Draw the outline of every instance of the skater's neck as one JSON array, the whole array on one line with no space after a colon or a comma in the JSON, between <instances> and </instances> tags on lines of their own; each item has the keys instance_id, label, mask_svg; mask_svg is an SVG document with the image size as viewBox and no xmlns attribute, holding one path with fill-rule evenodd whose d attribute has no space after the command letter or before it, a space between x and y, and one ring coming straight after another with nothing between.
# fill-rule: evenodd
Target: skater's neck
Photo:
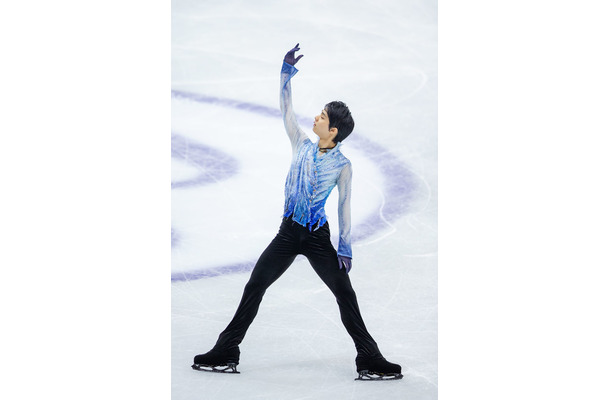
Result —
<instances>
[{"instance_id":1,"label":"skater's neck","mask_svg":"<svg viewBox=\"0 0 610 400\"><path fill-rule=\"evenodd\" d=\"M333 148L337 145L331 138L326 138L328 139L320 139L318 142L318 148L321 150L329 150Z\"/></svg>"}]
</instances>

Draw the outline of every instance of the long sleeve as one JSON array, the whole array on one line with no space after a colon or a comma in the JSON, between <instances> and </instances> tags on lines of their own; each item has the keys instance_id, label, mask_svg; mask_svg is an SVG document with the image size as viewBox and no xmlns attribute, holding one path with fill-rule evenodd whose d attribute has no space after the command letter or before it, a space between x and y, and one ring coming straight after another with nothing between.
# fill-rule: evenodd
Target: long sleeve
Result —
<instances>
[{"instance_id":1,"label":"long sleeve","mask_svg":"<svg viewBox=\"0 0 610 400\"><path fill-rule=\"evenodd\" d=\"M282 113L285 129L291 142L293 151L294 152L303 141L307 139L307 136L299 126L293 108L292 102L291 85L290 80L298 71L295 67L285 62L284 61L281 72L280 97L280 109Z\"/></svg>"},{"instance_id":2,"label":"long sleeve","mask_svg":"<svg viewBox=\"0 0 610 400\"><path fill-rule=\"evenodd\" d=\"M340 173L337 183L339 197L338 202L339 236L338 254L347 257L352 258L351 239L351 197L352 175L352 168L351 163L347 163Z\"/></svg>"}]
</instances>

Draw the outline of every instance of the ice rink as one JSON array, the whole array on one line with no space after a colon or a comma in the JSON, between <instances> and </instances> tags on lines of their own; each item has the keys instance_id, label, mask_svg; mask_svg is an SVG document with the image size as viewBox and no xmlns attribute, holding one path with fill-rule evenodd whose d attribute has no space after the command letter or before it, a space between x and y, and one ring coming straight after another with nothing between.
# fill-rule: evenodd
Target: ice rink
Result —
<instances>
[{"instance_id":1,"label":"ice rink","mask_svg":"<svg viewBox=\"0 0 610 400\"><path fill-rule=\"evenodd\" d=\"M172 364L171 383L173 400L200 399L437 399L437 13L435 1L317 1L172 1ZM282 219L284 181L292 154L279 112L279 74L284 53L300 42L299 73L292 79L293 103L301 125L314 138L311 126L314 117L328 101L341 100L349 104L357 127L341 148L354 167L352 207L353 269L350 274L366 324L386 358L403 366L404 379L391 382L355 382L354 345L341 323L335 299L304 258L300 256L286 273L268 290L258 314L241 345L240 375L222 375L191 370L193 355L208 351L233 315L255 261L274 236ZM337 195L335 189L326 206L335 245L337 232Z\"/></svg>"},{"instance_id":2,"label":"ice rink","mask_svg":"<svg viewBox=\"0 0 610 400\"><path fill-rule=\"evenodd\" d=\"M610 232L608 133L610 129L610 54L606 51L610 28L601 2L441 2L437 15L436 1L207 1L136 2L112 1L101 4L78 2L3 2L0 13L3 62L0 77L0 170L3 192L0 208L2 276L0 350L3 368L0 398L231 400L366 399L495 399L609 399L610 341L608 273ZM386 358L403 366L404 379L390 382L357 382L354 345L341 323L335 299L302 257L269 289L241 346L240 375L213 374L191 370L192 356L209 350L234 313L253 264L279 228L290 148L279 113L279 77L283 55L298 42L303 55L292 83L295 110L306 132L324 104L337 98L348 103L357 126L341 148L353 163L353 269L350 275L368 328ZM336 193L328 200L327 210L336 245Z\"/></svg>"}]
</instances>

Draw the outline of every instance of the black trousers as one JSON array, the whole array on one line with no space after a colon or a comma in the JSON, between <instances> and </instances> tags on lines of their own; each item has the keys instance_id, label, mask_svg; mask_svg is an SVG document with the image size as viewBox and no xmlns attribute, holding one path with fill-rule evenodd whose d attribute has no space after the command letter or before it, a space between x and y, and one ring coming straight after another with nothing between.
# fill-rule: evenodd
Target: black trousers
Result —
<instances>
[{"instance_id":1,"label":"black trousers","mask_svg":"<svg viewBox=\"0 0 610 400\"><path fill-rule=\"evenodd\" d=\"M298 254L303 254L309 261L315 271L335 296L339 307L342 322L355 343L358 355L369 357L376 357L381 355L377 345L366 328L359 309L356 296L347 273L340 269L336 251L330 242L330 233L328 222L315 231L311 231L295 222L290 218L284 218L278 233L270 244L262 254L257 262L245 287L241 301L233 318L227 327L219 336L215 349L229 349L237 347L242 341L249 327L256 315L263 297L268 287L280 277L293 262Z\"/></svg>"}]
</instances>

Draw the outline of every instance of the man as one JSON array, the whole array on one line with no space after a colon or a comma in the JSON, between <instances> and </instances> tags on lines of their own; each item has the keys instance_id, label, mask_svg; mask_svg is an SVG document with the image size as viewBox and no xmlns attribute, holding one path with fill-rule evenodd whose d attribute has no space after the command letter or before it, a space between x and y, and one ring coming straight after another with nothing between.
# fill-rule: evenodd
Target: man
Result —
<instances>
[{"instance_id":1,"label":"man","mask_svg":"<svg viewBox=\"0 0 610 400\"><path fill-rule=\"evenodd\" d=\"M351 208L350 204L352 172L351 162L340 152L340 143L352 133L354 122L348 107L340 101L329 102L314 120L313 131L320 139L314 144L299 126L292 105L290 80L298 71L294 66L303 55L294 56L299 49L298 44L285 55L281 73L280 107L282 112L285 128L292 145L292 163L285 183L285 196L284 217L277 235L259 258L245 287L242 298L234 317L225 330L220 334L216 344L208 353L195 356L192 368L205 371L238 373L237 369L240 353L239 346L256 315L266 289L282 275L292 263L298 254L304 254L316 272L336 297L343 324L354 341L357 352L356 363L359 380L402 379L401 366L387 362L366 328L360 313L355 293L351 285L348 274L351 269ZM329 227L324 209L325 202L335 185L339 192L339 221L340 235L338 251L331 244Z\"/></svg>"}]
</instances>

